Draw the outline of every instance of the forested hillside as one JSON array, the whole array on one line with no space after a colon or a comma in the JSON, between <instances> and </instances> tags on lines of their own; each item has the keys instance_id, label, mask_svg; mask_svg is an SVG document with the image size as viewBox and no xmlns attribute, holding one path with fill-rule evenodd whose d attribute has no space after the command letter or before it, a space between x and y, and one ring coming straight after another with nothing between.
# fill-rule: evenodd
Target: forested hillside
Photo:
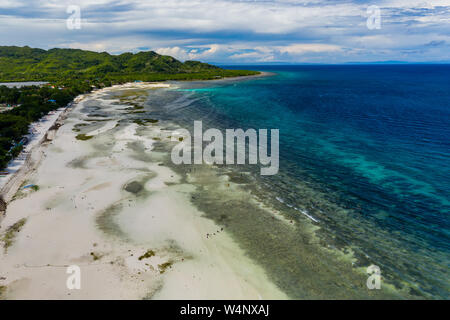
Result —
<instances>
[{"instance_id":1,"label":"forested hillside","mask_svg":"<svg viewBox=\"0 0 450 320\"><path fill-rule=\"evenodd\" d=\"M183 63L170 56L160 55L152 51L134 53L125 53L118 55L112 55L106 52L101 53L76 49L54 49L46 50L27 47L5 46L0 46L0 81L34 81L38 80L51 81L65 81L69 79L102 79L114 81L122 81L138 80L149 81L170 80L209 79L221 77L247 75L256 74L252 71L227 70L208 64L195 61L187 61Z\"/></svg>"}]
</instances>

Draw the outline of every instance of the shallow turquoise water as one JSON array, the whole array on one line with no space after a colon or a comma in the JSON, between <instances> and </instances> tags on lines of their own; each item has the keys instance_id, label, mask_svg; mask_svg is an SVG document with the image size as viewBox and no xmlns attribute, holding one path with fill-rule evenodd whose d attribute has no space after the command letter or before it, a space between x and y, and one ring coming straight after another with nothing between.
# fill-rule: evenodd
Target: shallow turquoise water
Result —
<instances>
[{"instance_id":1,"label":"shallow turquoise water","mask_svg":"<svg viewBox=\"0 0 450 320\"><path fill-rule=\"evenodd\" d=\"M361 265L375 264L381 266L382 274L395 283L409 283L416 294L436 298L449 298L450 220L450 65L400 65L396 66L296 66L247 68L274 72L274 76L242 81L202 82L185 84L174 95L168 104L163 103L166 113L159 116L173 117L176 109L176 119L188 127L195 120L203 120L203 128L280 128L280 174L272 177L257 177L266 189L266 195L290 208L295 207L318 222L321 236L337 246L350 248L356 252Z\"/></svg>"}]
</instances>

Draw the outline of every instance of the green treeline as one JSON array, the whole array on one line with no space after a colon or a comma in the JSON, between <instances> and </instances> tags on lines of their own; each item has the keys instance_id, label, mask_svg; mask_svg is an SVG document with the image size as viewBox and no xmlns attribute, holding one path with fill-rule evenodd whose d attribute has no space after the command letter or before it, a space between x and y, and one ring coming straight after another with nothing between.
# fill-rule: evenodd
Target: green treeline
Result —
<instances>
[{"instance_id":1,"label":"green treeline","mask_svg":"<svg viewBox=\"0 0 450 320\"><path fill-rule=\"evenodd\" d=\"M47 86L40 87L36 86L31 86L19 88L9 88L5 86L0 86L0 104L16 106L7 111L0 113L0 169L4 169L10 160L19 154L22 149L21 140L28 132L29 125L51 111L67 105L73 98L82 93L91 91L91 84L88 82L82 82L73 86L60 89Z\"/></svg>"}]
</instances>

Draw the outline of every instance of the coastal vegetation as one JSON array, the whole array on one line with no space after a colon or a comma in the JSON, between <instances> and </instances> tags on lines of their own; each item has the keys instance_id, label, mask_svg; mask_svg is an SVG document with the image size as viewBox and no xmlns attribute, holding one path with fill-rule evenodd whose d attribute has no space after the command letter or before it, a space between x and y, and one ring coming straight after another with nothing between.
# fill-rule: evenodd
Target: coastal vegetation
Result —
<instances>
[{"instance_id":1,"label":"coastal vegetation","mask_svg":"<svg viewBox=\"0 0 450 320\"><path fill-rule=\"evenodd\" d=\"M33 122L38 120L49 112L57 109L66 105L75 97L80 94L91 90L90 84L85 82L77 83L73 82L70 87L56 87L48 85L42 87L36 86L31 86L19 88L9 88L5 86L0 86L0 103L11 105L8 109L0 114L0 169L5 168L9 161L20 153L23 147L22 138L29 132L29 125Z\"/></svg>"},{"instance_id":2,"label":"coastal vegetation","mask_svg":"<svg viewBox=\"0 0 450 320\"><path fill-rule=\"evenodd\" d=\"M0 114L0 170L4 169L10 161L20 153L23 147L22 138L28 133L29 125L51 111L65 106L79 94L87 93L96 88L100 88L132 81L196 80L208 80L229 77L255 75L259 72L243 70L227 70L208 64L195 61L181 62L172 57L158 54L152 51L135 53L124 53L120 55L111 55L105 52L100 53L76 49L54 49L46 50L26 47L6 46L0 46L0 82L29 81L44 81L49 83L43 86L31 86L16 88L0 86L0 105L5 105L5 111ZM139 126L155 122L158 120L149 119L138 121ZM92 137L80 134L76 138L80 140L87 140Z\"/></svg>"}]
</instances>

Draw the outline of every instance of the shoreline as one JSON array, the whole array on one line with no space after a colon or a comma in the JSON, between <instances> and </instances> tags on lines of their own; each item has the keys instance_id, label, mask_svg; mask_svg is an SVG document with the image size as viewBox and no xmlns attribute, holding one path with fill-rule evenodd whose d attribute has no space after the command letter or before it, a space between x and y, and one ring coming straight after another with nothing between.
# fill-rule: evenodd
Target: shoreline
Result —
<instances>
[{"instance_id":1,"label":"shoreline","mask_svg":"<svg viewBox=\"0 0 450 320\"><path fill-rule=\"evenodd\" d=\"M41 126L36 133L30 133L26 135L29 140L23 150L16 158L12 159L4 171L9 173L8 175L0 179L0 194L7 205L11 201L13 196L18 190L21 184L26 180L26 176L38 165L42 156L45 143L53 140L50 136L58 129L54 127L61 124L65 117L70 111L72 103L77 103L80 96L78 96L68 106L56 110L50 115L51 119L41 127L42 119L50 117L48 114L39 120L31 124L32 131L35 130L37 126ZM0 215L0 223L2 217Z\"/></svg>"},{"instance_id":2,"label":"shoreline","mask_svg":"<svg viewBox=\"0 0 450 320\"><path fill-rule=\"evenodd\" d=\"M225 81L233 81L246 80L256 78L267 77L276 75L276 73L263 71L257 71L261 73L254 75L243 76L235 77L225 77L220 79L206 80L194 80L197 81L205 81L209 82L210 81L214 82ZM192 80L188 80L191 81L192 83Z\"/></svg>"},{"instance_id":3,"label":"shoreline","mask_svg":"<svg viewBox=\"0 0 450 320\"><path fill-rule=\"evenodd\" d=\"M153 90L142 90L146 84L148 89L164 89L172 85L165 83L127 83L94 91L73 108L49 148L47 157L31 175L31 181L40 187L38 191L21 192L11 204L11 214L0 225L0 235L24 219L11 247L4 252L0 261L1 270L8 270L5 281L0 281L0 285L8 288L6 298L103 299L301 299L340 297L365 299L386 297L380 292L368 292L359 286L367 281L362 266L353 268L354 258L351 251L345 253L322 246L308 217L294 217L281 210L281 206L268 203L258 196L258 186L231 169L205 165L194 168L176 166L170 163L171 133L178 125L169 120L144 125L135 121ZM65 268L71 264L79 264L90 278L98 278L83 292L71 292L64 288ZM393 288L386 284L387 297L398 298ZM44 293L39 292L39 281L47 283ZM52 285L56 280L61 287L57 291ZM84 135L88 139L77 139L76 135ZM33 213L27 213L28 208L34 208ZM38 272L34 268L47 269Z\"/></svg>"},{"instance_id":4,"label":"shoreline","mask_svg":"<svg viewBox=\"0 0 450 320\"><path fill-rule=\"evenodd\" d=\"M3 171L9 172L9 176L0 177L0 197L2 197L6 205L11 201L13 194L15 194L26 179L26 176L38 165L40 161L33 163L32 156L38 152L33 150L41 147L50 131L58 131L51 128L56 124L61 121L64 116L71 111L72 106L82 101L88 95L100 90L136 88L140 88L145 89L149 87L166 88L170 87L170 79L166 81L150 82L128 82L121 84L117 84L100 89L95 89L91 92L78 95L65 107L54 111L59 113L58 117L52 121L46 130L39 133L37 138L30 133L25 136L33 136L30 141L18 157L12 160ZM244 80L275 75L274 73L259 71L261 74L254 75L234 77L210 80L198 80L174 81L176 82L209 81L238 80ZM48 116L48 113L38 121L31 124L32 128L41 123L42 119ZM24 161L16 160L25 153L28 154ZM0 223L6 212L0 215ZM19 83L27 83L25 82L16 82Z\"/></svg>"},{"instance_id":5,"label":"shoreline","mask_svg":"<svg viewBox=\"0 0 450 320\"><path fill-rule=\"evenodd\" d=\"M21 221L25 221L15 233L11 244L1 249L0 286L6 287L5 299L140 299L144 298L161 299L287 299L286 295L267 279L264 271L251 261L228 234L191 204L191 198L195 188L168 167L161 165L163 154L153 149L155 142L170 141L163 126L141 126L129 120L123 104L116 99L102 98L107 91L141 88L141 85L128 84L112 88L102 89L89 94L72 108L50 144L44 146L46 154L25 179L39 186L39 190L20 190L8 207L8 214L0 223L2 235ZM67 265L80 265L83 277L81 290L68 290L65 286ZM117 119L98 119L90 117L97 108L89 101L101 101L101 109ZM75 139L78 132L93 134L93 139L85 141ZM207 234L216 232L217 236L210 238Z\"/></svg>"}]
</instances>

